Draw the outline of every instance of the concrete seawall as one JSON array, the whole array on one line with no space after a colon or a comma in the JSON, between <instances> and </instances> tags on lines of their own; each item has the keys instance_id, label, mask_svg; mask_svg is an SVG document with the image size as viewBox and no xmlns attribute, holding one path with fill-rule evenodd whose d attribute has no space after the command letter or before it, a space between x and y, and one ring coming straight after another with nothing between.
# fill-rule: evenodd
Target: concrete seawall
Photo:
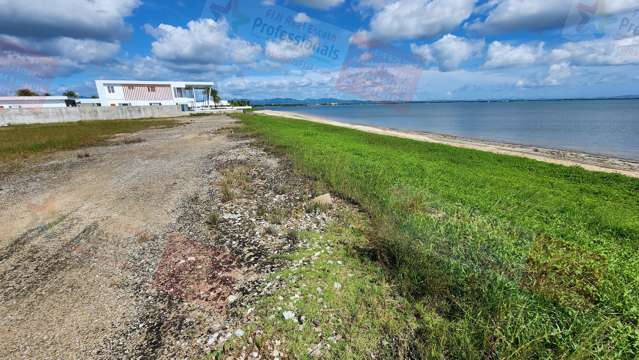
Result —
<instances>
[{"instance_id":1,"label":"concrete seawall","mask_svg":"<svg viewBox=\"0 0 639 360\"><path fill-rule=\"evenodd\" d=\"M179 110L176 106L155 106L153 107L79 107L57 108L19 109L6 109L0 110L0 126L23 124L50 123L103 120L118 120L144 118L164 118L184 116L189 114Z\"/></svg>"}]
</instances>

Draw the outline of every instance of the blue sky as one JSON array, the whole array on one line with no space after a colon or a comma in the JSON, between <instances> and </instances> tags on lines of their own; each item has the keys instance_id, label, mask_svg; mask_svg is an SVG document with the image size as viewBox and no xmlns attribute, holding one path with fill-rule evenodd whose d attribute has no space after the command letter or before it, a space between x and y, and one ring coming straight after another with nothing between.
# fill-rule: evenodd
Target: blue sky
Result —
<instances>
[{"instance_id":1,"label":"blue sky","mask_svg":"<svg viewBox=\"0 0 639 360\"><path fill-rule=\"evenodd\" d=\"M21 86L56 95L70 88L85 96L95 95L93 79L186 80L216 81L223 97L258 99L280 97L305 98L334 97L345 99L383 100L429 100L585 97L639 95L639 0L207 0L57 0L24 2L0 0L0 93L10 94Z\"/></svg>"}]
</instances>

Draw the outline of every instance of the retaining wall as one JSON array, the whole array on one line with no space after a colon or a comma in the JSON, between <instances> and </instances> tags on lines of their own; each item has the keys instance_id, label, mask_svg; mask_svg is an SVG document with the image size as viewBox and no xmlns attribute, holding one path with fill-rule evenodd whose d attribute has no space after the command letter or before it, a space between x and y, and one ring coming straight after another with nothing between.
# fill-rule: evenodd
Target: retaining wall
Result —
<instances>
[{"instance_id":1,"label":"retaining wall","mask_svg":"<svg viewBox=\"0 0 639 360\"><path fill-rule=\"evenodd\" d=\"M149 106L145 107L79 107L57 108L19 109L0 109L0 126L23 124L49 123L102 120L119 120L145 118L164 118L184 116L189 115L179 110L177 106Z\"/></svg>"}]
</instances>

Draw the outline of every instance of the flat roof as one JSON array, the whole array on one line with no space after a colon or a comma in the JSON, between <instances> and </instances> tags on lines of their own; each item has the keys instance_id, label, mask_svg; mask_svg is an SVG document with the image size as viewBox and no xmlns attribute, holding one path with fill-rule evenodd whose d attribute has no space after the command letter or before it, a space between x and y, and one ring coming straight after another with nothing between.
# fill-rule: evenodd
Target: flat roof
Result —
<instances>
[{"instance_id":1,"label":"flat roof","mask_svg":"<svg viewBox=\"0 0 639 360\"><path fill-rule=\"evenodd\" d=\"M3 96L5 97L0 96L0 101L9 101L38 100L67 100L68 98L69 97L63 96Z\"/></svg>"},{"instance_id":2,"label":"flat roof","mask_svg":"<svg viewBox=\"0 0 639 360\"><path fill-rule=\"evenodd\" d=\"M187 85L202 86L214 86L214 82L203 82L181 81L154 81L132 80L96 80L96 84L122 84L126 85L128 84L132 85L136 84L145 85L166 85L183 86Z\"/></svg>"}]
</instances>

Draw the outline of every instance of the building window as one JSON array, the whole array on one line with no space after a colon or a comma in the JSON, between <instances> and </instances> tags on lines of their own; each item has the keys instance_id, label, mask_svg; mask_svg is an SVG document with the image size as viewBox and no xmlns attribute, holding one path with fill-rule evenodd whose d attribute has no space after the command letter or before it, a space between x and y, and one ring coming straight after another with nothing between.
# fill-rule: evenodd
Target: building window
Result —
<instances>
[{"instance_id":1,"label":"building window","mask_svg":"<svg viewBox=\"0 0 639 360\"><path fill-rule=\"evenodd\" d=\"M184 97L184 93L182 88L175 88L175 97L178 98L182 98Z\"/></svg>"},{"instance_id":2,"label":"building window","mask_svg":"<svg viewBox=\"0 0 639 360\"><path fill-rule=\"evenodd\" d=\"M128 88L128 89L132 91L133 89L134 91L134 86L129 85Z\"/></svg>"},{"instance_id":3,"label":"building window","mask_svg":"<svg viewBox=\"0 0 639 360\"><path fill-rule=\"evenodd\" d=\"M148 92L155 92L156 90L156 88L152 86L149 86L148 88L147 86Z\"/></svg>"},{"instance_id":4,"label":"building window","mask_svg":"<svg viewBox=\"0 0 639 360\"><path fill-rule=\"evenodd\" d=\"M116 92L115 91L114 86L108 86L107 85L108 93L112 94Z\"/></svg>"}]
</instances>

